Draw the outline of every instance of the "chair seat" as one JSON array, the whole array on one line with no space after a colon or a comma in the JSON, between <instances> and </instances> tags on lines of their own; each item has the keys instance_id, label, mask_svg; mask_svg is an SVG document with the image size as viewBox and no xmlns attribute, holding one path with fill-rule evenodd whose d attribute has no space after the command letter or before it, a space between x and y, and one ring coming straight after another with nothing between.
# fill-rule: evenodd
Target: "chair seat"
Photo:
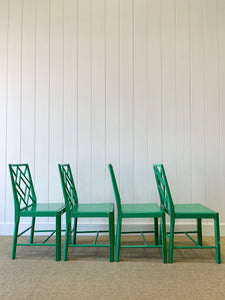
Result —
<instances>
[{"instance_id":1,"label":"chair seat","mask_svg":"<svg viewBox=\"0 0 225 300\"><path fill-rule=\"evenodd\" d=\"M162 212L158 204L154 203L138 203L136 204L122 204L121 206L122 212L122 216L125 217L129 218L141 216L139 217L161 217Z\"/></svg>"},{"instance_id":2,"label":"chair seat","mask_svg":"<svg viewBox=\"0 0 225 300\"><path fill-rule=\"evenodd\" d=\"M176 204L174 205L175 213L175 217L178 218L192 218L190 217L197 218L214 218L217 213L217 212L201 204L193 203L195 204Z\"/></svg>"},{"instance_id":3,"label":"chair seat","mask_svg":"<svg viewBox=\"0 0 225 300\"><path fill-rule=\"evenodd\" d=\"M109 213L113 213L114 211L114 204L112 203L88 203L84 204L77 204L70 213L71 213L71 216L78 217L76 216L83 217L108 217Z\"/></svg>"},{"instance_id":4,"label":"chair seat","mask_svg":"<svg viewBox=\"0 0 225 300\"><path fill-rule=\"evenodd\" d=\"M64 213L65 211L65 205L62 203L37 203L27 207L20 211L20 216L26 216L43 217L48 216L46 217L56 216L56 213Z\"/></svg>"}]
</instances>

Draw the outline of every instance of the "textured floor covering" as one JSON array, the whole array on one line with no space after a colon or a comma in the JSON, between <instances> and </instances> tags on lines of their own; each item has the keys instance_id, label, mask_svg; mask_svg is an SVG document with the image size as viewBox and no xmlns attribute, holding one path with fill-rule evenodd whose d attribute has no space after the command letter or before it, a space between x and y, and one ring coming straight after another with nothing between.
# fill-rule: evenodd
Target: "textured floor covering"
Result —
<instances>
[{"instance_id":1,"label":"textured floor covering","mask_svg":"<svg viewBox=\"0 0 225 300\"><path fill-rule=\"evenodd\" d=\"M160 249L121 249L121 261L117 263L108 263L108 248L81 248L69 249L69 261L54 262L54 247L18 247L16 260L10 260L12 237L0 237L0 299L225 299L225 237L221 238L222 254L222 264L218 265L215 261L215 250L175 250L173 264L163 264ZM139 239L133 236L125 239L125 243L129 241L133 242ZM213 238L204 238L204 244L213 243ZM93 237L79 237L80 241L93 240ZM180 237L176 240L177 244L184 242L184 237Z\"/></svg>"}]
</instances>

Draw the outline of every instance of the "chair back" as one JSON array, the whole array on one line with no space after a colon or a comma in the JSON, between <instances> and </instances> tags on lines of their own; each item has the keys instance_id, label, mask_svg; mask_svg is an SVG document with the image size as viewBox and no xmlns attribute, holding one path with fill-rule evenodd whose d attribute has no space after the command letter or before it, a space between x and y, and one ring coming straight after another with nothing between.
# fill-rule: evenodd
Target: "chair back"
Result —
<instances>
[{"instance_id":1,"label":"chair back","mask_svg":"<svg viewBox=\"0 0 225 300\"><path fill-rule=\"evenodd\" d=\"M114 172L113 167L110 163L108 166L111 178L113 189L116 201L118 214L121 214L121 200L120 195L117 184Z\"/></svg>"},{"instance_id":2,"label":"chair back","mask_svg":"<svg viewBox=\"0 0 225 300\"><path fill-rule=\"evenodd\" d=\"M170 215L173 215L174 213L174 206L170 191L167 179L163 165L164 164L154 164L153 166L155 177L160 199L161 208Z\"/></svg>"},{"instance_id":3,"label":"chair back","mask_svg":"<svg viewBox=\"0 0 225 300\"><path fill-rule=\"evenodd\" d=\"M14 200L15 212L17 214L22 210L36 203L36 197L30 171L28 164L9 164L9 169L12 187Z\"/></svg>"},{"instance_id":4,"label":"chair back","mask_svg":"<svg viewBox=\"0 0 225 300\"><path fill-rule=\"evenodd\" d=\"M73 178L71 169L69 164L58 164L59 171L60 175L61 183L64 199L66 210L68 212L76 205L78 204L78 199L76 190Z\"/></svg>"}]
</instances>

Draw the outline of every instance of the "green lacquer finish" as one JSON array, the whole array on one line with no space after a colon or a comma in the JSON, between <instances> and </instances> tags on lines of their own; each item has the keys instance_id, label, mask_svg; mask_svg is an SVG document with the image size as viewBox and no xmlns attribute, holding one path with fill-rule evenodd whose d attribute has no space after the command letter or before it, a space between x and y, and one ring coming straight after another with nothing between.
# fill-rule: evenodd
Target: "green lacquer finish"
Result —
<instances>
[{"instance_id":1,"label":"green lacquer finish","mask_svg":"<svg viewBox=\"0 0 225 300\"><path fill-rule=\"evenodd\" d=\"M176 249L208 249L212 248L216 249L216 260L218 264L221 263L220 243L219 220L219 214L215 211L201 204L174 204L171 195L167 179L164 168L162 164L154 164L153 167L160 199L161 208L170 216L170 231L167 235L170 241L169 248L169 262L172 263L173 261L173 250ZM215 246L203 246L202 241L202 219L214 219L215 237ZM175 219L196 219L197 225L197 230L193 231L175 231ZM174 234L184 234L193 242L194 246L174 246ZM197 234L197 242L193 237L189 234Z\"/></svg>"},{"instance_id":2,"label":"green lacquer finish","mask_svg":"<svg viewBox=\"0 0 225 300\"><path fill-rule=\"evenodd\" d=\"M71 169L69 164L58 165L60 174L62 189L65 203L66 211L66 231L64 247L64 256L63 258L66 262L68 254L68 247L109 247L109 261L112 262L114 261L114 238L115 240L114 231L114 203L88 203L82 204L78 203L78 198L73 178ZM77 224L78 218L108 218L109 230L103 231L77 231ZM77 244L77 233L85 234L83 233L96 233L96 237L93 244ZM103 232L109 234L109 244L101 244L97 243L98 235ZM74 220L74 225L72 229L72 220ZM70 236L73 234L73 237Z\"/></svg>"},{"instance_id":3,"label":"green lacquer finish","mask_svg":"<svg viewBox=\"0 0 225 300\"><path fill-rule=\"evenodd\" d=\"M15 260L16 254L16 246L55 246L56 260L58 262L61 258L61 216L65 211L65 205L61 203L37 203L36 196L29 167L28 164L9 164L9 168L12 186L14 202L15 214L14 234L13 236L12 253L11 258ZM35 217L56 217L56 230L35 230ZM23 217L27 217L32 218L31 226L19 234L18 233L20 218ZM34 234L40 232L46 232L50 233L49 237L45 239L42 243L34 243ZM28 231L30 230L30 243L17 243L18 237L19 237ZM46 243L49 239L56 232L56 243Z\"/></svg>"},{"instance_id":4,"label":"green lacquer finish","mask_svg":"<svg viewBox=\"0 0 225 300\"><path fill-rule=\"evenodd\" d=\"M195 204L176 204L174 205L175 213L175 217L178 218L190 218L190 216L194 217L195 218L212 218L216 213L216 212L201 204L197 204L193 203Z\"/></svg>"},{"instance_id":5,"label":"green lacquer finish","mask_svg":"<svg viewBox=\"0 0 225 300\"><path fill-rule=\"evenodd\" d=\"M61 212L63 209L65 212L65 205L62 203L36 203L28 207L24 208L20 211L20 216L26 216L32 214L32 216L37 217L55 217L57 213L57 212Z\"/></svg>"},{"instance_id":6,"label":"green lacquer finish","mask_svg":"<svg viewBox=\"0 0 225 300\"><path fill-rule=\"evenodd\" d=\"M113 212L114 208L114 207L113 203L90 203L92 204L86 203L88 204L78 204L74 206L73 211L72 209L73 214L79 214L79 217L93 217L93 213L94 215L94 217L99 217L108 216L110 212Z\"/></svg>"},{"instance_id":7,"label":"green lacquer finish","mask_svg":"<svg viewBox=\"0 0 225 300\"><path fill-rule=\"evenodd\" d=\"M117 219L116 242L116 262L120 261L119 260L120 254L120 248L162 248L162 252L163 262L166 263L167 261L166 239L165 218L165 214L156 203L149 203L127 204L121 204L121 200L120 195L115 176L113 168L110 163L108 166L112 182L113 189L116 201L118 215ZM122 222L123 218L154 218L154 230L150 231L143 231L121 232ZM138 233L142 235L143 241L143 245L121 245L121 234L129 234L129 233L133 234L134 233ZM151 245L148 245L145 239L144 233L154 233L154 238L155 244ZM161 237L159 241L158 237L158 219L162 220L161 221L160 232Z\"/></svg>"}]
</instances>

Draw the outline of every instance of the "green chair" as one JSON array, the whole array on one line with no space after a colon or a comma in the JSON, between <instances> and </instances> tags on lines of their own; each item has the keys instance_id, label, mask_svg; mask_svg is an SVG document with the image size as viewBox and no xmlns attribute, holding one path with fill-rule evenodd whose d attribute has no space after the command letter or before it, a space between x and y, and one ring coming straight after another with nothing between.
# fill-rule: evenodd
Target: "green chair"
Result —
<instances>
[{"instance_id":1,"label":"green chair","mask_svg":"<svg viewBox=\"0 0 225 300\"><path fill-rule=\"evenodd\" d=\"M169 262L172 263L173 261L173 249L203 249L216 248L216 261L219 265L221 262L220 243L219 220L219 214L216 212L201 204L174 204L171 195L165 172L164 168L162 164L154 164L153 167L155 176L160 199L161 207L170 217L170 233L167 235L170 241L169 246ZM202 219L214 219L215 237L215 246L202 246ZM182 231L176 232L174 231L176 219L196 219L197 223L197 231ZM192 246L174 246L174 234L184 234L195 244ZM189 235L194 233L197 234L197 241Z\"/></svg>"},{"instance_id":2,"label":"green chair","mask_svg":"<svg viewBox=\"0 0 225 300\"><path fill-rule=\"evenodd\" d=\"M28 164L9 164L9 170L11 179L13 195L14 199L15 217L14 231L12 249L12 253L11 258L15 260L16 254L16 246L55 246L55 260L57 261L61 260L61 216L65 211L65 205L62 203L37 203L33 184L30 171ZM54 217L56 220L56 230L35 230L35 217ZM19 225L21 217L32 217L32 223L30 227L29 227L19 234L18 233ZM41 243L34 243L34 233L38 232L50 232L50 235ZM20 236L27 232L30 229L30 243L18 243L17 240ZM55 233L56 235L56 243L46 243Z\"/></svg>"},{"instance_id":3,"label":"green chair","mask_svg":"<svg viewBox=\"0 0 225 300\"><path fill-rule=\"evenodd\" d=\"M121 204L121 200L113 168L110 163L108 166L112 182L113 189L116 201L117 207L117 214L118 212L117 221L116 246L116 262L120 261L119 260L120 252L120 248L162 248L163 263L167 262L166 234L165 219L165 214L156 203L148 203L126 204ZM121 232L122 220L122 219L126 218L154 218L154 231L137 231ZM140 233L143 239L144 245L121 245L120 240L121 242L121 234L132 234L135 233ZM154 233L155 243L154 245L147 244L144 233ZM161 221L160 234L160 243L158 240L158 221L159 217Z\"/></svg>"},{"instance_id":4,"label":"green chair","mask_svg":"<svg viewBox=\"0 0 225 300\"><path fill-rule=\"evenodd\" d=\"M78 203L78 199L74 182L70 166L69 164L58 165L60 174L62 189L63 192L66 210L66 230L64 248L64 261L68 260L67 259L68 251L68 247L109 247L109 261L114 262L114 203L88 203L82 204ZM108 218L109 226L109 230L99 231L77 231L77 218ZM76 244L76 237L77 233L97 233L93 244ZM109 234L109 244L98 244L97 240L99 233L108 232ZM71 231L72 225L72 219L74 219L74 227ZM73 232L73 239L70 238Z\"/></svg>"}]
</instances>

